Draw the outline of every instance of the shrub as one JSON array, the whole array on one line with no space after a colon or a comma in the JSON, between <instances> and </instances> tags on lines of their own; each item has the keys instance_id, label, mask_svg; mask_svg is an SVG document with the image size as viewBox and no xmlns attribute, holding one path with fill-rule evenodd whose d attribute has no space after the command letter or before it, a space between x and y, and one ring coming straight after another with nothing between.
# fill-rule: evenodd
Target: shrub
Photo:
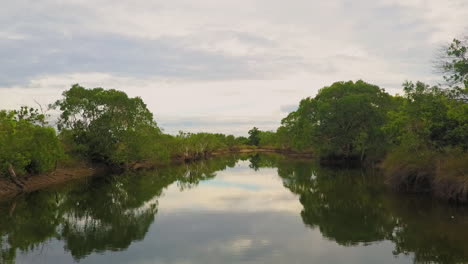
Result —
<instances>
[{"instance_id":1,"label":"shrub","mask_svg":"<svg viewBox=\"0 0 468 264\"><path fill-rule=\"evenodd\" d=\"M18 111L0 111L0 174L5 176L8 172L8 167L12 166L18 175L20 175L46 172L54 168L57 162L63 155L63 151L60 143L53 128L45 126L44 115L39 114L36 109L23 107Z\"/></svg>"}]
</instances>

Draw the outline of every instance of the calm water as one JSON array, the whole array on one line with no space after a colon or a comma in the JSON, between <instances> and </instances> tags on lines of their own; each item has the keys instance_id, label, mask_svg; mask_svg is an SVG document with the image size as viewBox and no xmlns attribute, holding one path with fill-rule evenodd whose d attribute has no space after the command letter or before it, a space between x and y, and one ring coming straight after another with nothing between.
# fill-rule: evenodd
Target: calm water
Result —
<instances>
[{"instance_id":1,"label":"calm water","mask_svg":"<svg viewBox=\"0 0 468 264\"><path fill-rule=\"evenodd\" d=\"M94 178L22 196L0 204L0 263L204 263L464 263L468 263L468 211L464 208L458 208L434 201L427 197L395 195L385 189L378 175L358 169L334 170L321 167L310 161L293 160L277 155L252 155L248 156L230 156L182 166L175 166L155 171Z\"/></svg>"}]
</instances>

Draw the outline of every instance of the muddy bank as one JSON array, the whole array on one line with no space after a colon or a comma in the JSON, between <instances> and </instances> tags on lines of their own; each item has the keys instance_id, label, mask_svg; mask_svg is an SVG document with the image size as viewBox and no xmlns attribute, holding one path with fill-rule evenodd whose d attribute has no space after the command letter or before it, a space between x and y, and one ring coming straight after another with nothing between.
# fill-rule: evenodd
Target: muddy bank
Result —
<instances>
[{"instance_id":1,"label":"muddy bank","mask_svg":"<svg viewBox=\"0 0 468 264\"><path fill-rule=\"evenodd\" d=\"M66 167L58 168L54 171L49 173L24 177L20 178L20 182L23 184L23 188L20 188L10 180L5 178L0 178L0 200L6 200L20 193L27 193L31 192L55 185L67 182L76 179L90 177L107 173L111 171L109 167L99 164L92 164L81 162L72 167Z\"/></svg>"}]
</instances>

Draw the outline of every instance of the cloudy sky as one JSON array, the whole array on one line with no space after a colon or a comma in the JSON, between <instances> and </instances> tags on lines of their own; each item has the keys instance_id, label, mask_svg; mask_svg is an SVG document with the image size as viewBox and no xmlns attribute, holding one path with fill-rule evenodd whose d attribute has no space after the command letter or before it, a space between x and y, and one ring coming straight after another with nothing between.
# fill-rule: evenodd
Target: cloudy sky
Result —
<instances>
[{"instance_id":1,"label":"cloudy sky","mask_svg":"<svg viewBox=\"0 0 468 264\"><path fill-rule=\"evenodd\" d=\"M99 87L120 89L132 96L141 96L166 132L173 133L179 130L219 132L241 135L254 125L266 130L276 128L283 117L296 106L301 98L315 95L318 89L335 81L361 79L379 85L391 93L399 93L403 80L420 80L432 83L441 81L439 75L435 73L431 63L439 46L468 32L468 1L464 0L237 0L134 0L130 1L100 0L16 0L3 2L0 11L0 108L12 109L22 105L47 104L58 98L62 92L76 82L87 87Z\"/></svg>"}]
</instances>

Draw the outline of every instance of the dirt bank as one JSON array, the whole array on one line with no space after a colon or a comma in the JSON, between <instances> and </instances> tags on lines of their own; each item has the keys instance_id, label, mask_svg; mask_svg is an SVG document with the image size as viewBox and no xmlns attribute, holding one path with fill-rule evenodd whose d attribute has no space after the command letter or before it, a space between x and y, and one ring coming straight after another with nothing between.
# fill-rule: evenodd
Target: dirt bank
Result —
<instances>
[{"instance_id":1,"label":"dirt bank","mask_svg":"<svg viewBox=\"0 0 468 264\"><path fill-rule=\"evenodd\" d=\"M8 179L2 178L0 180L0 201L13 197L18 194L31 192L65 182L76 179L89 177L102 174L110 171L110 169L103 165L87 163L83 162L74 165L73 167L68 167L58 168L53 172L21 178L21 182L25 186L21 189Z\"/></svg>"}]
</instances>

